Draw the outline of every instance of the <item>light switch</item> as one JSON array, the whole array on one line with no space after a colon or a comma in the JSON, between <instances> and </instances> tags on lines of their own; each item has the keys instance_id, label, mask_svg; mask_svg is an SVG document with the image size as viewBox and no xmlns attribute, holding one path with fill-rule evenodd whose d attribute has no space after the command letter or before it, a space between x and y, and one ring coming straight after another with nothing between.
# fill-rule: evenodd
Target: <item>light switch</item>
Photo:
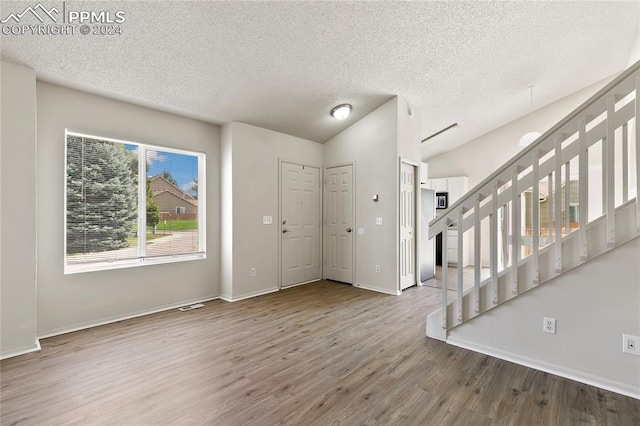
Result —
<instances>
[{"instance_id":1,"label":"light switch","mask_svg":"<svg viewBox=\"0 0 640 426\"><path fill-rule=\"evenodd\" d=\"M269 225L273 223L273 221L272 216L263 216L263 224L265 225Z\"/></svg>"},{"instance_id":2,"label":"light switch","mask_svg":"<svg viewBox=\"0 0 640 426\"><path fill-rule=\"evenodd\" d=\"M383 219L382 217L378 217L377 219L376 217L376 225L381 225L379 226L383 225Z\"/></svg>"}]
</instances>

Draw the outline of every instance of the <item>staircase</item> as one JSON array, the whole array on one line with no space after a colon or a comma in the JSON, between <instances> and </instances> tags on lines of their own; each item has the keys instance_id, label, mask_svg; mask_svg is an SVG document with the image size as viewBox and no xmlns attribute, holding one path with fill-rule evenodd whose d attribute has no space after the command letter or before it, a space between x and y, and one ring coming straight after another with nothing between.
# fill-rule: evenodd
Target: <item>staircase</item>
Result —
<instances>
[{"instance_id":1,"label":"staircase","mask_svg":"<svg viewBox=\"0 0 640 426\"><path fill-rule=\"evenodd\" d=\"M448 278L447 238L443 238L442 285L442 307L427 317L427 337L446 341L450 330L566 272L631 240L640 236L640 204L638 200L638 182L640 159L640 127L637 120L640 115L640 62L637 62L486 179L429 224L429 237L432 238L454 225L458 230L457 282L451 283ZM463 250L471 250L474 259L473 288L463 288ZM489 265L490 276L481 280L481 258ZM456 299L448 303L447 293L455 285L457 292ZM464 233L468 233L473 248L463 247Z\"/></svg>"}]
</instances>

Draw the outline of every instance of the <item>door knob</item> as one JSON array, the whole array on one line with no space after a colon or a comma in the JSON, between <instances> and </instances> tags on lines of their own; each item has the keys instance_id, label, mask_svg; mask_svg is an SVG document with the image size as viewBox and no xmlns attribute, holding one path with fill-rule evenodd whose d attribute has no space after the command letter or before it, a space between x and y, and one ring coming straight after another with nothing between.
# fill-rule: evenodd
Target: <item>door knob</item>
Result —
<instances>
[{"instance_id":1,"label":"door knob","mask_svg":"<svg viewBox=\"0 0 640 426\"><path fill-rule=\"evenodd\" d=\"M346 230L348 233L352 232L352 229L351 228L347 228Z\"/></svg>"},{"instance_id":2,"label":"door knob","mask_svg":"<svg viewBox=\"0 0 640 426\"><path fill-rule=\"evenodd\" d=\"M283 227L282 232L283 234L289 232L289 230L284 228Z\"/></svg>"}]
</instances>

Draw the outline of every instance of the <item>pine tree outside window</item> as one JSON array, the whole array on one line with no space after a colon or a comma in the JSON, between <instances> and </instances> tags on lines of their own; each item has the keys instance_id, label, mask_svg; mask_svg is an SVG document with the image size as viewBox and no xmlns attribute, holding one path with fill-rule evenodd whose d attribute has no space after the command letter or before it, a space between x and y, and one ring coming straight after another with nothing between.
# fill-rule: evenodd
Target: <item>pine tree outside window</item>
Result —
<instances>
[{"instance_id":1,"label":"pine tree outside window","mask_svg":"<svg viewBox=\"0 0 640 426\"><path fill-rule=\"evenodd\" d=\"M87 135L66 131L65 231L65 273L72 273L205 258L205 213L204 188L198 182L204 182L205 154ZM176 214L176 206L180 206L182 214Z\"/></svg>"}]
</instances>

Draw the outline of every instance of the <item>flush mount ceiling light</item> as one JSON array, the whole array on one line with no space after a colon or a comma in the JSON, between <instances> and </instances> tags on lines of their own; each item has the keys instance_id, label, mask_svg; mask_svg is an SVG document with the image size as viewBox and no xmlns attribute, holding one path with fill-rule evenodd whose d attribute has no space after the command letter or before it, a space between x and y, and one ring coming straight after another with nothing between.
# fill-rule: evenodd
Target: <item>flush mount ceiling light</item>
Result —
<instances>
[{"instance_id":1,"label":"flush mount ceiling light","mask_svg":"<svg viewBox=\"0 0 640 426\"><path fill-rule=\"evenodd\" d=\"M350 104L340 104L332 109L330 113L334 118L341 120L346 119L349 115L351 111L352 107Z\"/></svg>"}]
</instances>

